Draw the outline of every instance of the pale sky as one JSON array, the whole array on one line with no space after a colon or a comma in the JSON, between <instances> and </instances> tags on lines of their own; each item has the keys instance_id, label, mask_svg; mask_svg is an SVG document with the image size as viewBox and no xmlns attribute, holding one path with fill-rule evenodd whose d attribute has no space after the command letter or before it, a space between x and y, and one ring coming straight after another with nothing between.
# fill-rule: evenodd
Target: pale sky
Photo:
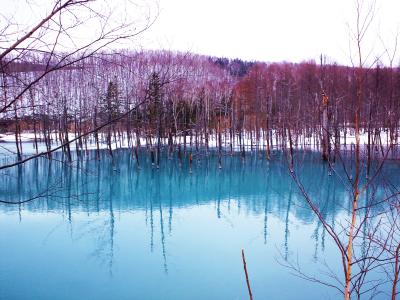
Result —
<instances>
[{"instance_id":1,"label":"pale sky","mask_svg":"<svg viewBox=\"0 0 400 300\"><path fill-rule=\"evenodd\" d=\"M304 60L317 59L321 53L340 63L350 64L350 47L355 45L349 36L349 26L354 29L355 16L354 0L249 0L245 1L233 0L158 0L159 16L154 25L137 39L137 45L146 49L163 49L185 51L209 55L270 62L285 61L299 62ZM382 60L387 60L383 50L383 44L392 52L394 47L397 33L400 27L400 0L377 0L374 22L370 28L363 45L363 53L373 58L380 55ZM43 3L48 5L54 2L50 0L0 0L2 7L8 7L9 12L3 9L4 16L8 13L24 16L24 21L28 13L21 9L27 2L32 3L39 2L43 5L32 8L29 13L31 19L42 17L41 12L45 11ZM157 10L153 1L138 0L142 2L148 2L154 16ZM117 7L123 0L110 0ZM129 9L129 14L133 15L137 12L133 9ZM366 8L372 0L364 0ZM12 10L16 5L21 8ZM399 64L398 57L394 64Z\"/></svg>"},{"instance_id":2,"label":"pale sky","mask_svg":"<svg viewBox=\"0 0 400 300\"><path fill-rule=\"evenodd\" d=\"M155 48L161 47L182 50L189 49L197 53L228 57L233 58L237 57L250 60L273 61L299 61L318 58L321 53L341 63L349 63L349 36L348 23L353 26L355 18L354 0L249 0L245 1L233 0L160 0L160 17L152 29L150 37ZM400 23L400 0L378 0L376 4L376 16L364 46L366 54L374 46L376 53L382 53L381 38L387 46L393 48L395 39ZM366 0L366 5L372 2Z\"/></svg>"}]
</instances>

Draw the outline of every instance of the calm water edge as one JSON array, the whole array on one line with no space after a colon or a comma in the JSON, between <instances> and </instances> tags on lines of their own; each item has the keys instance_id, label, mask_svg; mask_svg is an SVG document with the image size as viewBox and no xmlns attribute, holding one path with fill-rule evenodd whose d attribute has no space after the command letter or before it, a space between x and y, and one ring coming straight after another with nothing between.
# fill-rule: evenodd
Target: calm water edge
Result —
<instances>
[{"instance_id":1,"label":"calm water edge","mask_svg":"<svg viewBox=\"0 0 400 300\"><path fill-rule=\"evenodd\" d=\"M324 276L324 262L341 277L338 251L314 215L308 208L278 154L269 162L255 154L247 156L244 164L238 156L223 157L223 168L218 170L218 158L213 155L195 158L191 173L186 159L181 167L176 159L163 159L159 170L152 168L148 154L141 153L142 169L138 170L129 150L115 151L115 162L111 163L109 156L103 151L101 161L96 161L94 152L80 160L75 160L72 167L61 162L61 153L56 154L53 161L43 158L28 162L24 167L0 172L0 200L23 201L39 194L40 198L21 205L0 204L0 299L248 299L241 255L241 249L245 251L251 285L255 299L337 299L341 296L335 291L293 276L288 268L282 266L286 261L299 263L303 271L314 276ZM313 198L317 200L326 218L331 224L347 215L348 195L339 179L328 174L327 166L322 164L318 154L300 153L298 157L303 182Z\"/></svg>"}]
</instances>

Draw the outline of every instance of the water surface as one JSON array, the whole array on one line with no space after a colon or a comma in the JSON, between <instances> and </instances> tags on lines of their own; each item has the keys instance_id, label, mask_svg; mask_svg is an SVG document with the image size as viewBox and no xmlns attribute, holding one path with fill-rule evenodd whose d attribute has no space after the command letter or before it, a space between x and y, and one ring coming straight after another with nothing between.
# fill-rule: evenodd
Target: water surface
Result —
<instances>
[{"instance_id":1,"label":"water surface","mask_svg":"<svg viewBox=\"0 0 400 300\"><path fill-rule=\"evenodd\" d=\"M219 170L217 157L213 155L196 157L191 173L186 158L181 167L176 159L163 159L160 169L152 167L147 154L141 153L142 164L139 171L128 149L116 151L114 163L103 151L101 160L97 161L93 152L81 159L75 158L72 165L63 163L60 152L50 160L43 158L29 162L24 167L3 171L0 177L1 201L23 201L39 195L39 198L20 205L12 204L0 204L0 299L248 299L240 250L245 250L251 285L255 299L337 299L337 292L293 276L287 267L281 266L287 261L298 261L303 271L320 277L325 262L341 277L336 248L304 201L278 153L269 162L257 154L248 155L244 162L237 156L223 158L223 168ZM347 215L348 195L341 181L336 176L330 176L326 165L321 164L319 155L304 153L299 157L302 180L310 194L318 203L330 224Z\"/></svg>"}]
</instances>

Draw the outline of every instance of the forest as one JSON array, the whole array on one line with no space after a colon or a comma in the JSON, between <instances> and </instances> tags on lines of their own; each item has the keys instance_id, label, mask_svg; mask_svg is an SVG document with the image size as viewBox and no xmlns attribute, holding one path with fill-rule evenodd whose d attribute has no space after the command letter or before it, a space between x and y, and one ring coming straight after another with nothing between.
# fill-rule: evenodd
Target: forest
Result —
<instances>
[{"instance_id":1,"label":"forest","mask_svg":"<svg viewBox=\"0 0 400 300\"><path fill-rule=\"evenodd\" d=\"M377 155L384 156L384 148L391 147L393 157L397 155L398 131L400 113L398 102L400 87L400 69L378 65L370 69L342 66L328 62L321 56L321 62L285 63L270 63L252 62L165 51L126 52L120 53L100 53L95 57L87 58L72 67L54 71L33 87L24 92L28 85L46 72L45 65L46 59L40 56L29 62L12 61L4 65L1 79L2 93L1 131L14 139L16 152L21 161L23 153L23 143L27 133L39 154L38 144L45 143L47 155L55 148L61 147L67 158L71 156L71 148L80 153L96 147L97 151L105 145L112 156L112 149L123 147L130 149L140 165L135 148L145 146L157 155L160 147L167 147L171 155L179 149L208 150L211 145L226 153L240 152L244 158L246 150L262 150L267 160L273 148L292 147L313 148L322 152L325 160L334 159L336 151L343 146L354 144L355 121L353 116L357 106L357 93L361 92L364 99L360 108L360 128L363 134L364 154L370 160ZM358 77L363 76L360 91Z\"/></svg>"}]
</instances>

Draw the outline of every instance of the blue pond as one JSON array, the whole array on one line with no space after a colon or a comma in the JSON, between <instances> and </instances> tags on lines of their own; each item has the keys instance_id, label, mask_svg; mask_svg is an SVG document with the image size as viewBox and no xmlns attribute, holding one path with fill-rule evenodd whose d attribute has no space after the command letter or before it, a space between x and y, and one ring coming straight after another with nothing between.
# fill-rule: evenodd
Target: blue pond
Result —
<instances>
[{"instance_id":1,"label":"blue pond","mask_svg":"<svg viewBox=\"0 0 400 300\"><path fill-rule=\"evenodd\" d=\"M245 251L251 287L255 299L336 299L341 297L337 291L294 276L287 263L298 263L304 273L323 278L326 265L341 278L339 252L315 216L310 210L290 176L283 159L276 152L269 162L257 153L248 154L244 162L237 156L223 156L222 169L218 169L218 159L214 154L195 156L191 173L186 158L181 167L177 159L163 159L159 170L152 167L149 155L144 152L140 154L142 163L139 171L129 150L117 150L112 164L110 157L104 152L100 161L95 160L95 152L74 161L72 165L63 163L60 152L50 160L42 158L28 162L24 167L4 170L0 177L0 198L4 201L17 202L40 196L23 204L0 204L0 299L249 299L241 254L241 249ZM348 194L339 178L329 175L327 166L321 163L319 155L305 152L297 154L304 187L318 203L327 221L332 224L347 216Z\"/></svg>"}]
</instances>

